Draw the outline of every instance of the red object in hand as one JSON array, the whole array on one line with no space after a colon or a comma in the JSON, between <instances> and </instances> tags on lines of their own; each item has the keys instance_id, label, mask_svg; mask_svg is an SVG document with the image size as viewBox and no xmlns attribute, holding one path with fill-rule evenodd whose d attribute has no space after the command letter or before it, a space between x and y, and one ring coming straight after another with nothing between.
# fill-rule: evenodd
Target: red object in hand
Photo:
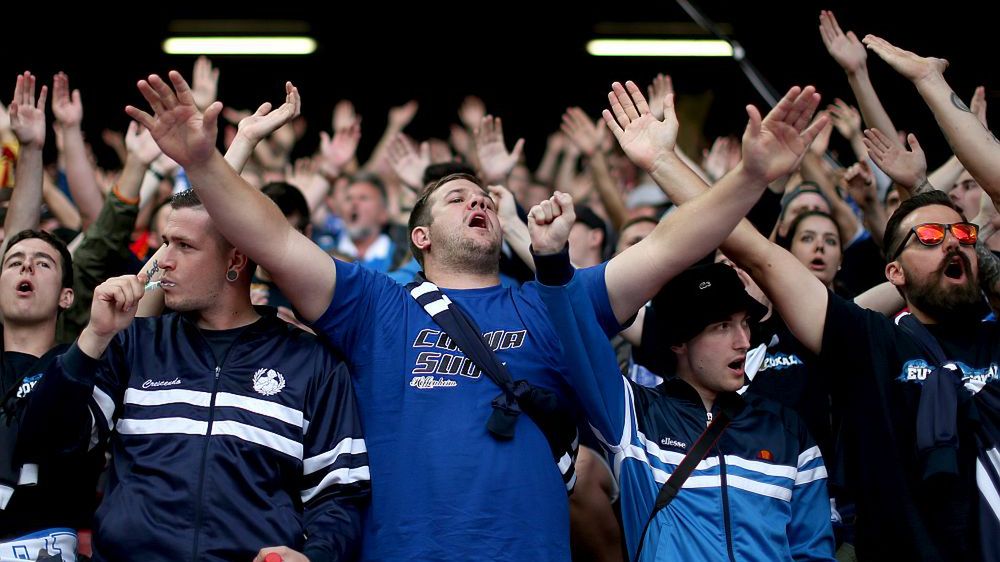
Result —
<instances>
[{"instance_id":1,"label":"red object in hand","mask_svg":"<svg viewBox=\"0 0 1000 562\"><path fill-rule=\"evenodd\" d=\"M280 554L274 553L269 553L264 557L264 562L282 562L283 560Z\"/></svg>"}]
</instances>

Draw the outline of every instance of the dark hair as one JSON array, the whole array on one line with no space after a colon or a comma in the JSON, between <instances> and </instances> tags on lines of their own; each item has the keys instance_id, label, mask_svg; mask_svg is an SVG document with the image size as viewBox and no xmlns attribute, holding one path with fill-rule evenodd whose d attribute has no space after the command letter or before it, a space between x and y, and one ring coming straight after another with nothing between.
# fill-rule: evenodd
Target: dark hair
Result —
<instances>
[{"instance_id":1,"label":"dark hair","mask_svg":"<svg viewBox=\"0 0 1000 562\"><path fill-rule=\"evenodd\" d=\"M172 195L170 201L170 205L172 209L194 208L203 207L203 204L194 189L183 190Z\"/></svg>"},{"instance_id":2,"label":"dark hair","mask_svg":"<svg viewBox=\"0 0 1000 562\"><path fill-rule=\"evenodd\" d=\"M473 183L485 192L486 190L479 178L473 175L462 173L456 173L445 176L426 186L411 211L408 223L408 231L411 235L410 242L410 249L415 259L423 267L423 252L412 242L412 233L415 228L422 226L430 226L432 222L429 200L431 195L440 187L453 181L465 180Z\"/></svg>"},{"instance_id":3,"label":"dark hair","mask_svg":"<svg viewBox=\"0 0 1000 562\"><path fill-rule=\"evenodd\" d=\"M841 247L843 247L844 237L836 220L829 214L822 211L813 210L800 213L790 224L786 236L782 237L777 237L775 242L786 250L790 250L796 234L802 223L807 219L813 217L822 217L832 222L836 230Z\"/></svg>"},{"instance_id":4,"label":"dark hair","mask_svg":"<svg viewBox=\"0 0 1000 562\"><path fill-rule=\"evenodd\" d=\"M310 212L308 204L302 192L294 185L284 182L272 182L265 185L261 188L261 192L273 201L281 211L283 215L287 218L295 214L299 215L299 224L294 225L299 231L304 231L310 220Z\"/></svg>"},{"instance_id":5,"label":"dark hair","mask_svg":"<svg viewBox=\"0 0 1000 562\"><path fill-rule=\"evenodd\" d=\"M24 240L31 239L40 239L56 249L60 256L62 275L61 283L63 288L72 288L74 284L74 275L71 255L65 243L55 236L45 231L39 230L27 229L19 232L10 238L8 240L5 253L3 257L5 261L7 252L16 244Z\"/></svg>"},{"instance_id":6,"label":"dark hair","mask_svg":"<svg viewBox=\"0 0 1000 562\"><path fill-rule=\"evenodd\" d=\"M422 179L425 186L448 176L456 174L466 174L472 177L476 175L475 169L467 164L459 162L444 162L442 163L431 164L426 168Z\"/></svg>"},{"instance_id":7,"label":"dark hair","mask_svg":"<svg viewBox=\"0 0 1000 562\"><path fill-rule=\"evenodd\" d=\"M647 222L654 225L654 226L658 225L660 221L654 217L643 215L630 219L619 228L619 234L623 232L628 228L637 224L645 223Z\"/></svg>"},{"instance_id":8,"label":"dark hair","mask_svg":"<svg viewBox=\"0 0 1000 562\"><path fill-rule=\"evenodd\" d=\"M388 198L386 186L379 177L371 173L365 172L361 172L350 177L347 186L349 189L352 185L364 183L374 186L378 192L384 205L388 205Z\"/></svg>"},{"instance_id":9,"label":"dark hair","mask_svg":"<svg viewBox=\"0 0 1000 562\"><path fill-rule=\"evenodd\" d=\"M911 197L902 201L897 209L888 220L883 238L883 250L887 258L898 253L897 245L905 233L899 232L899 226L908 215L920 208L932 205L940 205L953 209L961 216L963 221L967 220L961 210L956 207L947 194L938 190L931 190Z\"/></svg>"}]
</instances>

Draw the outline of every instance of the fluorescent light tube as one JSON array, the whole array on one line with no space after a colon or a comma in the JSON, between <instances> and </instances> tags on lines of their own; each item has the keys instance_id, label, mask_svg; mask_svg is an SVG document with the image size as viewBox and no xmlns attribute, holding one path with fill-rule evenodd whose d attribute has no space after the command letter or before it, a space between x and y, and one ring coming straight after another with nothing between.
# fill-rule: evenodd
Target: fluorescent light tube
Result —
<instances>
[{"instance_id":1,"label":"fluorescent light tube","mask_svg":"<svg viewBox=\"0 0 1000 562\"><path fill-rule=\"evenodd\" d=\"M298 36L276 37L254 37L250 36L240 37L173 37L166 39L163 43L163 49L165 53L179 55L303 55L312 54L316 48L316 41L310 37Z\"/></svg>"},{"instance_id":2,"label":"fluorescent light tube","mask_svg":"<svg viewBox=\"0 0 1000 562\"><path fill-rule=\"evenodd\" d=\"M650 40L644 39L597 39L587 42L587 52L594 56L669 57L733 57L733 50L728 42L721 40L691 40L669 39Z\"/></svg>"}]
</instances>

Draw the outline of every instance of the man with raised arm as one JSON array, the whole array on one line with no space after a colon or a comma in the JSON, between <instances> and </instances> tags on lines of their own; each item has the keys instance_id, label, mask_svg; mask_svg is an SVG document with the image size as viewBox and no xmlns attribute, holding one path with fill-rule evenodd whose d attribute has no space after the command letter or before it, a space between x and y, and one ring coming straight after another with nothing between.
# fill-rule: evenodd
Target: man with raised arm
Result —
<instances>
[{"instance_id":1,"label":"man with raised arm","mask_svg":"<svg viewBox=\"0 0 1000 562\"><path fill-rule=\"evenodd\" d=\"M833 560L834 545L823 458L801 419L792 411L764 398L737 394L750 368L751 331L768 309L750 297L733 267L719 263L687 269L666 284L656 299L678 315L660 319L662 339L656 343L677 358L674 374L654 390L635 383L620 373L614 352L591 311L578 304L584 296L574 278L566 247L574 212L569 196L561 193L549 200L554 212L545 214L536 206L529 217L539 281L545 285L540 291L564 346L573 385L594 431L612 456L621 491L622 518L629 555L631 560ZM694 454L707 426L725 414L732 420L712 447L694 460L696 468L685 483L670 482L680 489L669 507L654 511L661 486L678 471L685 456ZM695 201L667 217L663 227L671 229L672 248L712 245L719 239L703 239L691 225L704 219Z\"/></svg>"},{"instance_id":2,"label":"man with raised arm","mask_svg":"<svg viewBox=\"0 0 1000 562\"><path fill-rule=\"evenodd\" d=\"M978 283L980 274L996 279L996 272L980 271L975 246L978 229L957 211L945 193L931 191L904 201L887 223L883 246L887 255L886 278L901 291L911 314L897 322L863 309L829 292L794 256L758 235L744 220L722 246L724 253L748 272L769 297L794 337L821 360L833 376L830 381L834 400L840 400L850 438L845 441L848 478L857 499L857 546L859 555L874 559L927 560L991 560L996 546L998 503L994 476L999 405L997 371L1000 360L1000 330L995 322L981 322L984 310ZM672 152L647 141L652 137L670 145L677 129L670 99L664 123L643 114L630 120L604 112L626 153L658 181L671 186L671 199L681 204L699 194L701 189L690 190L694 175ZM955 107L942 80L930 87L943 64L885 48L887 54L901 57L898 64L931 81L921 83L960 158L985 178L1000 167L976 156L998 149L977 118ZM628 95L614 96L611 106L632 105L639 91L631 87Z\"/></svg>"},{"instance_id":3,"label":"man with raised arm","mask_svg":"<svg viewBox=\"0 0 1000 562\"><path fill-rule=\"evenodd\" d=\"M422 264L426 281L407 291L383 275L334 260L293 229L269 201L236 175L215 149L219 103L199 113L181 74L170 72L172 87L154 74L138 85L156 115L131 107L126 111L149 128L163 151L184 167L223 236L268 270L305 320L349 358L369 443L374 490L372 506L367 517L362 557L383 560L567 560L569 556L566 490L573 476L559 470L570 464L568 457L556 466L547 421L536 413L518 416L518 409L535 405L521 397L514 403L456 344L451 330L473 344L481 333L486 353L527 393L564 399L568 396L557 338L532 283L516 291L499 286L498 267L501 233L494 202L476 178L460 174L444 178L426 189L410 214L411 248ZM711 213L716 220L689 225L707 239L721 238L750 207L766 185L796 161L819 129L806 126L820 98L810 89L792 89L764 121L752 105L747 134L758 141L754 145L773 154L771 159L746 159L700 201L703 216ZM668 250L667 230L658 230L608 263L577 273L607 334L616 332L684 264L696 260L711 247ZM438 317L465 319L454 323L465 328L442 329Z\"/></svg>"},{"instance_id":4,"label":"man with raised arm","mask_svg":"<svg viewBox=\"0 0 1000 562\"><path fill-rule=\"evenodd\" d=\"M25 457L44 461L109 442L112 463L106 495L95 517L94 560L248 560L276 551L288 562L329 561L351 558L360 535L361 509L368 496L367 458L349 375L342 364L313 337L278 319L273 309L250 305L251 263L219 234L192 190L174 195L157 266L164 274L156 281L172 314L135 319L146 276L123 276L110 279L95 289L89 323L68 351L52 363L36 386L22 425L22 437L31 442Z\"/></svg>"}]
</instances>

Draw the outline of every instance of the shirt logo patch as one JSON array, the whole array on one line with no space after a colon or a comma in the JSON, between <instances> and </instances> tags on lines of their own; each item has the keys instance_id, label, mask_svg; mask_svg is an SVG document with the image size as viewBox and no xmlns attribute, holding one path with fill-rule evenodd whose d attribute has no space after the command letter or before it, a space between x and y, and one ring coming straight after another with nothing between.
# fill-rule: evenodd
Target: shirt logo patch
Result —
<instances>
[{"instance_id":1,"label":"shirt logo patch","mask_svg":"<svg viewBox=\"0 0 1000 562\"><path fill-rule=\"evenodd\" d=\"M669 447L673 447L683 449L687 449L687 444L683 442L677 441L669 437L665 437L661 440L661 444Z\"/></svg>"},{"instance_id":2,"label":"shirt logo patch","mask_svg":"<svg viewBox=\"0 0 1000 562\"><path fill-rule=\"evenodd\" d=\"M760 450L757 456L758 459L766 461L773 461L773 455L771 451L767 450Z\"/></svg>"},{"instance_id":3,"label":"shirt logo patch","mask_svg":"<svg viewBox=\"0 0 1000 562\"><path fill-rule=\"evenodd\" d=\"M272 396L278 394L285 386L285 378L281 373L272 369L260 368L253 376L253 389L260 394L266 396Z\"/></svg>"},{"instance_id":4,"label":"shirt logo patch","mask_svg":"<svg viewBox=\"0 0 1000 562\"><path fill-rule=\"evenodd\" d=\"M411 347L419 351L411 372L412 377L409 386L418 389L450 388L458 385L456 377L475 379L481 378L482 372L471 359L465 356L454 341L443 330L423 329L418 333ZM521 348L526 340L526 330L510 331L498 330L483 334L484 341L494 352Z\"/></svg>"},{"instance_id":5,"label":"shirt logo patch","mask_svg":"<svg viewBox=\"0 0 1000 562\"><path fill-rule=\"evenodd\" d=\"M141 385L143 389L171 386L179 385L183 382L178 378L171 380L163 380L159 381L149 380L145 380Z\"/></svg>"},{"instance_id":6,"label":"shirt logo patch","mask_svg":"<svg viewBox=\"0 0 1000 562\"><path fill-rule=\"evenodd\" d=\"M776 353L774 354L768 354L765 358L763 363L757 372L761 372L771 369L777 371L783 370L790 367L804 364L802 360L795 354Z\"/></svg>"},{"instance_id":7,"label":"shirt logo patch","mask_svg":"<svg viewBox=\"0 0 1000 562\"><path fill-rule=\"evenodd\" d=\"M961 372L962 383L977 382L984 383L995 382L999 380L997 363L991 363L988 367L980 368L974 368L960 362L946 364L949 369ZM933 366L923 359L915 359L904 363L900 374L896 380L900 382L910 382L922 385L933 370Z\"/></svg>"},{"instance_id":8,"label":"shirt logo patch","mask_svg":"<svg viewBox=\"0 0 1000 562\"><path fill-rule=\"evenodd\" d=\"M35 385L42 377L44 373L38 373L38 374L24 378L21 383L16 394L16 398L20 399L28 395L33 389Z\"/></svg>"}]
</instances>

